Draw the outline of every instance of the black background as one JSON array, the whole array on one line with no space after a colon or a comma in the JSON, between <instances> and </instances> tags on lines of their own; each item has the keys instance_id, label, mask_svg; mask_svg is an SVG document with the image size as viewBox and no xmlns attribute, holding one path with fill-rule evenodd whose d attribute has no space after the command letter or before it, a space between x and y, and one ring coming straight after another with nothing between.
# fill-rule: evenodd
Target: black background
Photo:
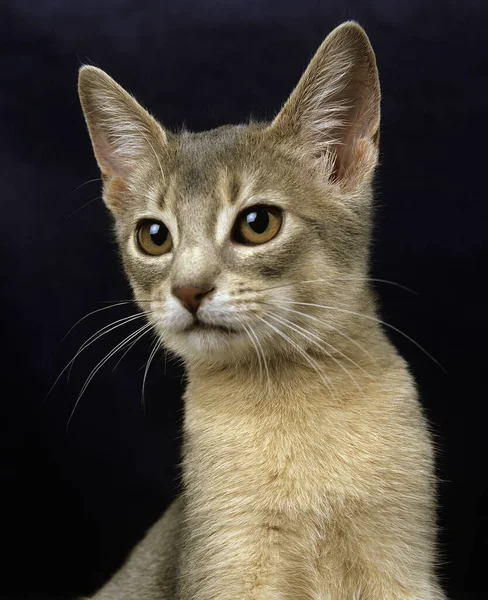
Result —
<instances>
[{"instance_id":1,"label":"black background","mask_svg":"<svg viewBox=\"0 0 488 600\"><path fill-rule=\"evenodd\" d=\"M377 208L373 275L412 287L419 295L379 283L383 318L422 344L447 369L447 376L406 338L392 332L391 337L413 368L439 447L442 572L451 598L470 598L486 590L488 503L486 473L486 295L482 292L487 270L487 167L486 117L488 108L487 10L485 2L416 0L337 1L180 0L175 2L104 0L82 2L5 0L0 5L0 156L2 300L2 411L6 427L2 437L0 539L2 546L0 593L6 598L66 598L91 591L105 580L176 493L182 372L159 356L150 370L146 386L146 412L141 407L141 385L151 340L136 345L113 372L114 360L101 369L80 402L67 430L67 422L80 390L94 365L137 326L130 324L96 341L75 363L69 383L64 376L43 404L48 389L82 342L102 326L135 310L129 306L103 310L83 320L62 343L63 334L82 316L107 302L130 299L110 231L110 219L100 199L99 176L76 96L77 69L84 63L99 65L139 98L167 127L199 130L254 118L271 118L286 98L320 42L331 29L344 20L355 18L366 28L376 52L383 92L381 163L377 179Z\"/></svg>"}]
</instances>

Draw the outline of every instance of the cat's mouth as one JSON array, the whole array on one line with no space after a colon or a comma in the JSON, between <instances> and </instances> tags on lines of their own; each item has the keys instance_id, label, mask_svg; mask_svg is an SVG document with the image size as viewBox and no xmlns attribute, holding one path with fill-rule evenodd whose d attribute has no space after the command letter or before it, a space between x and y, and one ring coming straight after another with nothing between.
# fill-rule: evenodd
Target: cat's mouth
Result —
<instances>
[{"instance_id":1,"label":"cat's mouth","mask_svg":"<svg viewBox=\"0 0 488 600\"><path fill-rule=\"evenodd\" d=\"M184 330L185 333L196 332L206 332L204 331L213 332L218 332L222 333L229 334L239 333L238 330L226 325L212 324L203 322L197 319L191 325L187 326Z\"/></svg>"}]
</instances>

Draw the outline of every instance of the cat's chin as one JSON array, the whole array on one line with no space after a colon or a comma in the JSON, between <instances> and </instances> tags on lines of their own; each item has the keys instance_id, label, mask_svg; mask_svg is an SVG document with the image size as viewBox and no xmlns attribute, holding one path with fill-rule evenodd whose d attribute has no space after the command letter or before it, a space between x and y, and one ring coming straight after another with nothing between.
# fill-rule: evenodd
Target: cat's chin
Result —
<instances>
[{"instance_id":1,"label":"cat's chin","mask_svg":"<svg viewBox=\"0 0 488 600\"><path fill-rule=\"evenodd\" d=\"M194 359L199 360L206 359L222 361L231 360L235 359L235 353L240 352L248 345L249 341L244 331L221 325L192 325L178 332L173 332L165 337L164 343L172 350L184 358L191 360Z\"/></svg>"},{"instance_id":2,"label":"cat's chin","mask_svg":"<svg viewBox=\"0 0 488 600\"><path fill-rule=\"evenodd\" d=\"M226 325L214 324L210 324L200 321L187 326L183 331L184 334L196 333L200 334L211 333L221 333L231 335L238 334L241 332L236 329Z\"/></svg>"}]
</instances>

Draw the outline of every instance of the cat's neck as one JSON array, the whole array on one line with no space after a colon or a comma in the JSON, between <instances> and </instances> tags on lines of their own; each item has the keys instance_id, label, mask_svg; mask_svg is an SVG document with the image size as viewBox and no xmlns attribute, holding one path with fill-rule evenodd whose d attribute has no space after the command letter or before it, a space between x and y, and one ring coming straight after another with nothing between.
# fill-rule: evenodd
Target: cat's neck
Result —
<instances>
[{"instance_id":1,"label":"cat's neck","mask_svg":"<svg viewBox=\"0 0 488 600\"><path fill-rule=\"evenodd\" d=\"M350 399L363 396L370 383L377 380L386 363L392 360L391 346L379 329L373 328L366 340L351 340L336 351L327 353L310 350L301 354L267 357L263 360L257 356L248 358L239 363L225 364L195 363L187 365L188 385L186 396L186 411L195 409L218 413L231 409L241 415L256 410L282 413L287 411L288 404L296 414L300 407L307 408L314 404L320 405L339 406Z\"/></svg>"},{"instance_id":2,"label":"cat's neck","mask_svg":"<svg viewBox=\"0 0 488 600\"><path fill-rule=\"evenodd\" d=\"M308 349L304 344L296 347L296 352L271 352L256 348L256 352L241 356L233 354L230 361L224 352L217 362L196 359L187 363L186 368L188 376L187 409L194 405L204 406L208 391L215 400L210 400L209 409L219 411L219 398L225 403L228 396L232 396L237 410L241 410L240 403L251 411L253 405L264 405L275 411L274 402L278 403L276 410L283 410L284 398L290 397L295 406L300 405L300 397L314 398L321 404L340 404L351 395L357 396L359 391L364 389L368 382L375 378L392 358L392 347L379 324L376 314L375 300L371 291L365 290L351 307L347 328L332 327L327 333L327 339L323 339L313 330L296 332L301 338L308 337Z\"/></svg>"},{"instance_id":3,"label":"cat's neck","mask_svg":"<svg viewBox=\"0 0 488 600\"><path fill-rule=\"evenodd\" d=\"M357 365L341 357L313 356L317 371L301 356L269 360L266 374L260 372L257 364L245 363L220 368L194 364L188 367L189 382L185 397L183 468L185 506L185 536L192 551L183 556L183 568L188 572L221 573L220 582L226 594L218 597L249 598L257 572L275 590L281 586L274 576L282 570L277 544L284 540L285 548L294 548L293 539L303 554L289 559L295 570L300 563L305 568L313 559L315 548L303 532L315 529L315 524L347 494L346 488L362 475L343 466L344 439L355 448L349 425L351 414L358 414L360 406L378 397L377 378L388 361L385 343L380 341L368 350L375 360L368 365L367 356L360 358L358 352L350 357ZM216 598L212 585L215 577L209 577L189 588L187 597L197 597L206 600ZM251 594L252 597L281 598L266 589L265 596ZM324 508L324 483L328 484L327 507Z\"/></svg>"}]
</instances>

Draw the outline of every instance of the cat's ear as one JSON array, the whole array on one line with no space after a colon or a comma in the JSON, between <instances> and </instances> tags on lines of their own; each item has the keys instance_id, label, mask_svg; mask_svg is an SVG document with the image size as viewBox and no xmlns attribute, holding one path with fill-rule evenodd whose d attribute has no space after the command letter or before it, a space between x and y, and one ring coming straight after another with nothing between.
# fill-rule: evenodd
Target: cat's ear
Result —
<instances>
[{"instance_id":1,"label":"cat's ear","mask_svg":"<svg viewBox=\"0 0 488 600\"><path fill-rule=\"evenodd\" d=\"M346 22L332 31L319 48L292 94L272 124L272 129L292 141L309 161L332 181L347 185L354 183L373 172L377 161L380 119L380 88L374 52L365 31L356 22Z\"/></svg>"},{"instance_id":2,"label":"cat's ear","mask_svg":"<svg viewBox=\"0 0 488 600\"><path fill-rule=\"evenodd\" d=\"M127 92L102 70L91 66L84 66L80 69L78 87L80 99L96 158L103 176L108 179L114 177L125 180L142 160L158 160L157 155L167 143L166 133L152 116Z\"/></svg>"}]
</instances>

